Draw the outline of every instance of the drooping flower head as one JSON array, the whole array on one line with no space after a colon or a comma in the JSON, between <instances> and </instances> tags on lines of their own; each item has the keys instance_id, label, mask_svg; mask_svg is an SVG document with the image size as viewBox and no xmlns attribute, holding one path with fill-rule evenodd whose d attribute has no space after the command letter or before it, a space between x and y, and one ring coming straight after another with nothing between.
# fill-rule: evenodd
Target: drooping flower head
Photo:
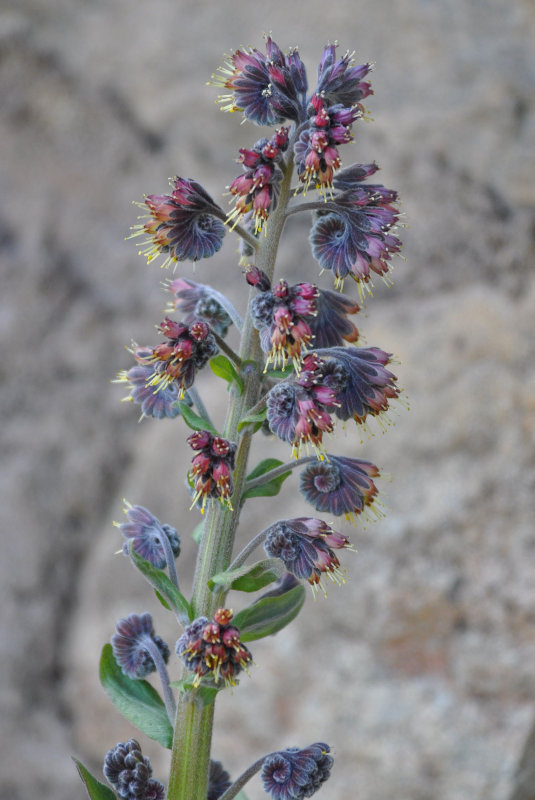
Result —
<instances>
[{"instance_id":1,"label":"drooping flower head","mask_svg":"<svg viewBox=\"0 0 535 800\"><path fill-rule=\"evenodd\" d=\"M334 185L342 190L326 204L325 211L318 213L309 236L313 254L322 268L331 270L335 278L335 285L341 289L347 275L355 280L362 295L364 289L371 291L373 274L379 275L388 283L387 276L391 257L401 249L401 242L394 233L399 216L399 212L395 205L398 193L378 184L361 184L361 180L374 172L377 165L353 165L334 179Z\"/></svg>"},{"instance_id":2,"label":"drooping flower head","mask_svg":"<svg viewBox=\"0 0 535 800\"><path fill-rule=\"evenodd\" d=\"M308 121L301 126L299 136L294 146L294 150L297 172L306 192L311 184L325 197L332 195L334 174L341 164L338 146L353 141L351 126L362 115L359 106L346 107L340 104L329 105L321 95L313 94L309 107L311 111Z\"/></svg>"},{"instance_id":3,"label":"drooping flower head","mask_svg":"<svg viewBox=\"0 0 535 800\"><path fill-rule=\"evenodd\" d=\"M149 211L146 222L133 227L132 237L144 236L143 248L140 252L150 262L162 254L166 256L161 267L167 267L179 261L189 260L194 261L210 257L220 249L225 232L224 212L197 181L176 177L171 181L172 193L167 195L149 195L145 197L144 204L138 203L139 207Z\"/></svg>"},{"instance_id":4,"label":"drooping flower head","mask_svg":"<svg viewBox=\"0 0 535 800\"><path fill-rule=\"evenodd\" d=\"M225 770L221 762L211 759L210 762L209 781L207 795L207 800L218 800L221 795L231 786L230 774Z\"/></svg>"},{"instance_id":5,"label":"drooping flower head","mask_svg":"<svg viewBox=\"0 0 535 800\"><path fill-rule=\"evenodd\" d=\"M125 675L133 679L143 679L157 668L154 659L155 650L159 652L161 658L167 663L170 652L166 643L154 633L152 616L147 612L141 615L132 614L127 617L118 621L116 631L111 640L114 657Z\"/></svg>"},{"instance_id":6,"label":"drooping flower head","mask_svg":"<svg viewBox=\"0 0 535 800\"><path fill-rule=\"evenodd\" d=\"M103 769L105 777L114 788L118 795L125 800L164 800L165 792L163 784L152 778L152 767L148 757L143 757L139 742L135 739L131 739L124 743L120 742L106 753Z\"/></svg>"},{"instance_id":7,"label":"drooping flower head","mask_svg":"<svg viewBox=\"0 0 535 800\"><path fill-rule=\"evenodd\" d=\"M303 517L281 521L273 525L266 536L264 547L268 556L282 559L287 570L298 578L307 580L315 593L319 585L326 597L325 587L321 584L321 577L326 574L334 582L339 584L344 582L340 568L340 563L334 549L352 548L348 538L332 529L328 524L319 519Z\"/></svg>"},{"instance_id":8,"label":"drooping flower head","mask_svg":"<svg viewBox=\"0 0 535 800\"><path fill-rule=\"evenodd\" d=\"M336 44L329 44L324 49L318 68L318 79L316 92L332 104L337 103L347 106L359 105L362 111L361 101L374 92L369 82L363 80L373 68L370 63L354 66L353 53L346 52L341 58L336 59Z\"/></svg>"},{"instance_id":9,"label":"drooping flower head","mask_svg":"<svg viewBox=\"0 0 535 800\"><path fill-rule=\"evenodd\" d=\"M333 758L329 754L331 749L326 743L317 742L304 749L293 747L273 753L266 757L261 772L261 778L265 791L270 794L273 800L302 800L312 796L317 790L329 777L333 762Z\"/></svg>"},{"instance_id":10,"label":"drooping flower head","mask_svg":"<svg viewBox=\"0 0 535 800\"><path fill-rule=\"evenodd\" d=\"M335 364L330 365L327 360L321 358L313 352L304 356L301 371L292 381L277 384L270 390L267 400L267 419L271 431L280 438L292 444L294 457L298 457L303 447L311 446L321 460L324 456L323 434L334 431L334 423L331 414L338 404L338 392L345 385L346 375L338 370Z\"/></svg>"},{"instance_id":11,"label":"drooping flower head","mask_svg":"<svg viewBox=\"0 0 535 800\"><path fill-rule=\"evenodd\" d=\"M378 468L371 462L328 454L324 461L308 463L300 475L300 489L307 501L318 511L339 516L344 515L350 521L355 521L358 515L369 510L380 516L375 502L378 491L373 478L381 477Z\"/></svg>"},{"instance_id":12,"label":"drooping flower head","mask_svg":"<svg viewBox=\"0 0 535 800\"><path fill-rule=\"evenodd\" d=\"M227 93L220 95L218 99L223 111L242 111L246 119L261 125L272 125L279 124L286 119L297 121L302 117L306 103L307 80L305 67L295 47L286 56L270 36L266 39L266 55L255 48L243 48L226 57L223 64L212 77L211 84L226 89Z\"/></svg>"},{"instance_id":13,"label":"drooping flower head","mask_svg":"<svg viewBox=\"0 0 535 800\"><path fill-rule=\"evenodd\" d=\"M359 309L358 305L336 293L322 290L310 283L299 283L290 287L286 281L282 280L273 287L261 292L252 302L251 312L255 326L259 331L262 349L268 354L266 368L271 364L276 368L284 369L291 358L297 372L299 372L302 360L310 346L328 347L343 344L344 339L352 342L358 340L358 330L347 318L348 314L356 313ZM255 274L250 279L254 286Z\"/></svg>"},{"instance_id":14,"label":"drooping flower head","mask_svg":"<svg viewBox=\"0 0 535 800\"><path fill-rule=\"evenodd\" d=\"M319 350L315 353L327 361L327 366L335 372L338 377L338 386L335 413L338 418L345 421L352 418L359 424L365 423L368 416L378 417L389 409L390 401L399 397L401 391L396 384L397 377L385 367L390 363L392 356L379 348L336 347L325 350Z\"/></svg>"},{"instance_id":15,"label":"drooping flower head","mask_svg":"<svg viewBox=\"0 0 535 800\"><path fill-rule=\"evenodd\" d=\"M221 337L225 337L232 322L231 318L216 298L214 290L209 285L199 284L186 278L177 278L165 284L167 290L173 295L173 300L169 304L169 311L184 314L183 322L188 325L196 319L204 321Z\"/></svg>"},{"instance_id":16,"label":"drooping flower head","mask_svg":"<svg viewBox=\"0 0 535 800\"><path fill-rule=\"evenodd\" d=\"M201 513L203 513L207 500L211 497L218 498L223 503L232 508L230 499L234 490L232 475L235 465L236 444L203 430L195 432L188 437L187 442L196 453L192 461L191 475L194 480L194 494L192 507L201 500Z\"/></svg>"},{"instance_id":17,"label":"drooping flower head","mask_svg":"<svg viewBox=\"0 0 535 800\"><path fill-rule=\"evenodd\" d=\"M182 399L186 391L194 382L196 371L202 368L217 351L217 345L207 323L201 320L195 320L189 325L177 322L166 317L158 329L168 340L154 347L133 345L131 352L142 367L151 367L152 371L145 385L156 393L176 384L178 399Z\"/></svg>"},{"instance_id":18,"label":"drooping flower head","mask_svg":"<svg viewBox=\"0 0 535 800\"><path fill-rule=\"evenodd\" d=\"M173 419L180 414L178 404L180 389L178 382L171 383L156 392L150 382L155 373L152 365L143 365L139 363L127 370L118 371L116 379L112 382L128 384L129 394L121 400L127 402L135 402L141 406L141 413L140 420L146 417L153 417L158 419L167 418Z\"/></svg>"},{"instance_id":19,"label":"drooping flower head","mask_svg":"<svg viewBox=\"0 0 535 800\"><path fill-rule=\"evenodd\" d=\"M227 609L217 609L211 622L207 617L199 617L186 628L184 634L177 640L176 653L188 669L195 673L194 685L199 686L201 682L205 685L217 686L222 679L227 687L236 685L236 677L252 663L252 655L245 645L241 642L239 629L231 624L233 613Z\"/></svg>"},{"instance_id":20,"label":"drooping flower head","mask_svg":"<svg viewBox=\"0 0 535 800\"><path fill-rule=\"evenodd\" d=\"M175 528L161 522L147 509L138 505L133 506L124 500L125 504L124 512L127 518L127 522L121 523L114 523L119 529L124 537L123 552L128 555L128 542L132 540L134 550L143 558L159 569L163 569L167 564L166 552L170 549L175 559L180 555L180 538ZM164 546L165 540L167 540L169 547Z\"/></svg>"},{"instance_id":21,"label":"drooping flower head","mask_svg":"<svg viewBox=\"0 0 535 800\"><path fill-rule=\"evenodd\" d=\"M282 173L279 165L288 145L288 127L280 127L270 139L263 138L256 142L252 149L241 148L238 161L243 165L245 171L230 184L229 192L236 197L234 210L229 214L227 221L236 223L246 216L250 219L253 234L258 235L269 215L276 207L280 190L280 183L282 179Z\"/></svg>"}]
</instances>

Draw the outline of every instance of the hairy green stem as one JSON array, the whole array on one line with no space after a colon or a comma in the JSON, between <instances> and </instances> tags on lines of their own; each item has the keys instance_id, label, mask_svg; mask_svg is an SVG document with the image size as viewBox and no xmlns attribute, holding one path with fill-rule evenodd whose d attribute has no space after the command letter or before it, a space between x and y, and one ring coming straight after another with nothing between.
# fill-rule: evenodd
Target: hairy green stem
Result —
<instances>
[{"instance_id":1,"label":"hairy green stem","mask_svg":"<svg viewBox=\"0 0 535 800\"><path fill-rule=\"evenodd\" d=\"M242 365L243 391L239 394L237 387L233 387L223 435L228 439L237 443L236 466L233 474L234 490L231 509L215 500L208 503L193 583L192 605L195 616L212 617L214 613L225 601L226 591L218 586L213 592L207 584L212 576L228 568L231 559L247 471L247 464L253 432L247 427L238 433L238 423L259 401L261 392L263 357L258 335L249 312L256 290L252 286L249 291L248 307L243 326L239 354ZM205 800L207 792L214 707L214 702L206 707L201 704L196 689L182 693L178 703L167 800ZM278 205L268 219L266 235L257 240L235 227L235 231L256 248L256 264L272 281L279 241L286 219L285 213L290 191L293 162L290 156L284 169Z\"/></svg>"},{"instance_id":2,"label":"hairy green stem","mask_svg":"<svg viewBox=\"0 0 535 800\"><path fill-rule=\"evenodd\" d=\"M249 780L260 770L267 756L263 756L248 767L230 787L220 796L219 800L232 800Z\"/></svg>"}]
</instances>

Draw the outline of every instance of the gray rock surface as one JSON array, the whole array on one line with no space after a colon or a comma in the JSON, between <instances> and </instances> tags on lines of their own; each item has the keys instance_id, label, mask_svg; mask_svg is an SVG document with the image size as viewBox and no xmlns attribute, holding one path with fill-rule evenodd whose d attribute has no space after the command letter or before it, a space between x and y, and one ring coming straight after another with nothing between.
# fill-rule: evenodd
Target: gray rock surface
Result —
<instances>
[{"instance_id":1,"label":"gray rock surface","mask_svg":"<svg viewBox=\"0 0 535 800\"><path fill-rule=\"evenodd\" d=\"M129 364L123 345L150 340L164 304L158 266L146 267L124 236L137 214L130 201L165 190L169 174L196 177L216 198L235 175L237 148L254 143L259 131L217 111L214 90L204 85L224 53L241 44L260 44L265 29L284 47L298 43L312 76L323 45L330 38L376 64L369 107L375 122L357 126L356 143L344 160L379 161L384 183L400 189L406 218L404 261L398 261L393 289L379 286L358 323L368 343L396 353L410 411L401 406L388 433L358 442L350 429L338 439L339 452L361 453L393 476L383 482L387 516L370 527L348 530L359 553L347 554L348 582L307 605L298 621L269 641L256 643L252 675L219 701L214 752L235 776L261 752L324 739L332 744L337 763L323 797L416 800L521 800L535 796L527 739L533 720L535 646L533 557L535 549L535 283L533 271L535 216L535 8L531 0L397 0L258 2L87 0L3 0L0 11L0 251L2 278L0 330L3 335L0 509L2 524L0 655L1 662L0 799L84 797L68 754L75 753L96 770L106 749L134 733L109 704L97 681L98 654L120 615L152 609L159 632L173 642L176 635L124 558L113 555L121 543L111 521L120 518L122 497L147 506L186 535L196 522L183 487L184 460L189 461L180 423L142 423L109 378ZM236 304L244 304L230 236L218 258L182 271L228 290ZM281 275L302 279L302 263L316 276L303 222L293 221L281 248ZM270 500L257 500L244 513L243 541L274 513ZM282 496L277 514L302 515L304 507L290 487ZM186 583L193 565L194 547L186 545L180 564ZM165 757L148 743L158 777L165 776ZM204 375L201 388L214 399L217 385ZM263 441L266 454L285 455L278 443ZM264 797L258 782L251 784L250 798Z\"/></svg>"}]
</instances>

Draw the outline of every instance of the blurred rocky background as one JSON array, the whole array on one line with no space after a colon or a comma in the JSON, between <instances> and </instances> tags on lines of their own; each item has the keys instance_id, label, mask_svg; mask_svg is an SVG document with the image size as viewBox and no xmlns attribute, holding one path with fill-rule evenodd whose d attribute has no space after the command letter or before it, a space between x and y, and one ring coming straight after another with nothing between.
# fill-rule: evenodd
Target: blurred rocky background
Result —
<instances>
[{"instance_id":1,"label":"blurred rocky background","mask_svg":"<svg viewBox=\"0 0 535 800\"><path fill-rule=\"evenodd\" d=\"M134 733L107 701L96 676L99 653L120 615L152 610L159 633L173 643L177 634L118 550L121 538L111 522L120 518L123 495L181 529L184 545L179 567L187 585L195 554L189 535L197 521L182 485L188 453L181 424L146 420L138 426L136 408L119 402L124 390L109 383L117 370L131 365L124 347L132 340L151 342L165 302L158 265L148 267L124 238L138 213L130 201L166 190L168 176L196 177L216 198L238 173L237 148L252 144L261 133L214 106L216 90L205 85L225 53L240 45L262 45L262 33L270 30L283 49L298 43L312 82L323 45L338 38L341 50L356 48L357 63L372 59L374 95L367 103L375 122L356 125L356 145L342 151L345 162L378 160L385 185L400 189L405 217L405 260L397 260L392 290L380 284L357 322L368 343L395 352L410 411L400 406L392 428L360 443L350 427L339 436L338 450L376 461L392 478L381 482L387 517L368 527L344 528L359 551L343 558L349 572L347 585L307 604L299 619L278 636L255 644L252 676L220 699L214 753L235 776L263 752L324 739L335 751L336 764L322 797L376 800L534 800L534 776L535 603L535 282L533 273L535 202L535 6L532 0L332 0L272 0L268 3L206 0L0 0L0 189L2 470L0 799L70 800L85 796L69 754L98 770L105 750ZM231 236L215 260L180 266L180 274L211 282L243 307L244 289ZM293 219L281 250L280 273L291 280L318 275L306 241L308 221ZM306 513L290 481L279 501L251 500L244 515L243 542L272 518ZM205 375L199 383L215 417L222 388ZM167 756L142 740L164 782ZM255 454L278 456L286 450L264 438ZM264 796L257 778L248 792L254 800Z\"/></svg>"}]
</instances>

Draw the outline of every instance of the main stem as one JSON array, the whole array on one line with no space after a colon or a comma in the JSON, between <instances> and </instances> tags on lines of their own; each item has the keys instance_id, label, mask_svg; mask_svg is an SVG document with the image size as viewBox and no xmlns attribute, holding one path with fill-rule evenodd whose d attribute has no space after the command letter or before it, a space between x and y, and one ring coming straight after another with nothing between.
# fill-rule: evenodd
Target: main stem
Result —
<instances>
[{"instance_id":1,"label":"main stem","mask_svg":"<svg viewBox=\"0 0 535 800\"><path fill-rule=\"evenodd\" d=\"M215 500L209 502L193 582L192 605L195 617L205 616L210 618L224 602L226 593L222 588L212 592L208 585L210 578L228 567L231 562L234 540L238 522L252 435L251 431L238 432L238 423L259 400L264 359L257 332L254 327L249 309L256 291L251 287L242 333L239 355L244 366L242 370L243 390L241 395L233 389L224 429L225 438L238 443L236 466L233 476L235 489L232 500L233 511ZM215 703L204 706L197 689L182 693L178 704L167 800L206 800L208 784L212 731ZM285 223L287 203L290 195L293 161L289 158L281 185L278 206L269 218L266 237L260 240L255 263L272 281L280 237Z\"/></svg>"}]
</instances>

